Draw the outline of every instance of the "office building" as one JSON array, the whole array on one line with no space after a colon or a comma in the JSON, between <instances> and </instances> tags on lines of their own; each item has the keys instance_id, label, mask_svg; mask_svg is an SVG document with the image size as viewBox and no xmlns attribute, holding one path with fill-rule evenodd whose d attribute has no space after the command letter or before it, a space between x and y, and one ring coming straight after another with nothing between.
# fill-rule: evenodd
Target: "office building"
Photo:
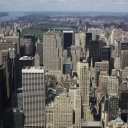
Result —
<instances>
[{"instance_id":1,"label":"office building","mask_svg":"<svg viewBox=\"0 0 128 128\"><path fill-rule=\"evenodd\" d=\"M85 38L85 33L83 32L79 32L81 33L75 33L75 46L81 46L83 54L84 52L85 54L85 48L86 44L85 40L86 36Z\"/></svg>"},{"instance_id":2,"label":"office building","mask_svg":"<svg viewBox=\"0 0 128 128\"><path fill-rule=\"evenodd\" d=\"M22 56L24 57L20 57L18 61L18 71L19 75L17 76L18 82L18 87L22 87L22 69L27 66L31 66L29 67L34 66L34 58L32 57L26 56Z\"/></svg>"},{"instance_id":3,"label":"office building","mask_svg":"<svg viewBox=\"0 0 128 128\"><path fill-rule=\"evenodd\" d=\"M25 116L25 123L24 127L38 127L45 128L45 93L44 76L45 75L44 68L42 67L27 67L23 69L22 70L22 77L23 95L23 109Z\"/></svg>"},{"instance_id":4,"label":"office building","mask_svg":"<svg viewBox=\"0 0 128 128\"><path fill-rule=\"evenodd\" d=\"M43 43L38 40L38 42L36 44L36 53L38 53L40 57L40 64L43 65Z\"/></svg>"},{"instance_id":5,"label":"office building","mask_svg":"<svg viewBox=\"0 0 128 128\"><path fill-rule=\"evenodd\" d=\"M121 50L121 69L125 69L123 68L128 67L128 50Z\"/></svg>"},{"instance_id":6,"label":"office building","mask_svg":"<svg viewBox=\"0 0 128 128\"><path fill-rule=\"evenodd\" d=\"M16 51L17 55L19 55L20 51L20 46L19 37L17 36L7 36L3 37L0 41L0 49L2 50L6 50L10 48L14 48Z\"/></svg>"},{"instance_id":7,"label":"office building","mask_svg":"<svg viewBox=\"0 0 128 128\"><path fill-rule=\"evenodd\" d=\"M121 61L120 57L115 57L114 60L114 69L119 70L120 70L121 66L120 63L121 65Z\"/></svg>"},{"instance_id":8,"label":"office building","mask_svg":"<svg viewBox=\"0 0 128 128\"><path fill-rule=\"evenodd\" d=\"M20 52L21 56L33 56L34 54L34 46L32 45L34 45L32 41L32 39L25 38L21 38L20 41Z\"/></svg>"},{"instance_id":9,"label":"office building","mask_svg":"<svg viewBox=\"0 0 128 128\"><path fill-rule=\"evenodd\" d=\"M95 62L95 70L98 71L96 70L103 71L107 71L108 74L109 72L109 62L107 61L103 61L101 62Z\"/></svg>"},{"instance_id":10,"label":"office building","mask_svg":"<svg viewBox=\"0 0 128 128\"><path fill-rule=\"evenodd\" d=\"M102 47L104 47L106 45L105 42L101 41L97 41L93 40L94 41L90 41L89 44L89 67L91 63L91 58L92 60L92 62L93 66L92 64L93 68L95 66L95 62L100 62L102 57L101 58L102 51Z\"/></svg>"},{"instance_id":11,"label":"office building","mask_svg":"<svg viewBox=\"0 0 128 128\"><path fill-rule=\"evenodd\" d=\"M80 46L80 34L79 33L75 33L75 46Z\"/></svg>"},{"instance_id":12,"label":"office building","mask_svg":"<svg viewBox=\"0 0 128 128\"><path fill-rule=\"evenodd\" d=\"M32 50L32 56L34 56L36 50L35 41L36 41L35 36L34 34L26 34L24 37L24 39L30 39L31 40Z\"/></svg>"},{"instance_id":13,"label":"office building","mask_svg":"<svg viewBox=\"0 0 128 128\"><path fill-rule=\"evenodd\" d=\"M128 78L128 67L126 67L126 68L122 70L122 79L125 80Z\"/></svg>"},{"instance_id":14,"label":"office building","mask_svg":"<svg viewBox=\"0 0 128 128\"><path fill-rule=\"evenodd\" d=\"M53 128L54 128L54 118L57 118L55 117L54 116L54 102L52 102L46 105L46 128L50 128L48 127Z\"/></svg>"},{"instance_id":15,"label":"office building","mask_svg":"<svg viewBox=\"0 0 128 128\"><path fill-rule=\"evenodd\" d=\"M74 123L74 128L81 128L81 97L79 89L75 87L71 87L73 88L69 88L69 92L70 102L71 102L74 113L73 115Z\"/></svg>"},{"instance_id":16,"label":"office building","mask_svg":"<svg viewBox=\"0 0 128 128\"><path fill-rule=\"evenodd\" d=\"M89 44L89 58L92 59L92 63L93 65L92 66L94 67L94 63L97 62L99 62L101 60L100 53L101 55L101 51L100 46L98 41L90 41Z\"/></svg>"},{"instance_id":17,"label":"office building","mask_svg":"<svg viewBox=\"0 0 128 128\"><path fill-rule=\"evenodd\" d=\"M125 91L122 91L120 99L121 101L120 106L121 104L121 110L123 110L127 111L128 107L128 99L127 101L128 95L128 90L123 90Z\"/></svg>"},{"instance_id":18,"label":"office building","mask_svg":"<svg viewBox=\"0 0 128 128\"><path fill-rule=\"evenodd\" d=\"M111 47L106 46L102 48L101 51L101 60L104 61L110 61L111 55Z\"/></svg>"},{"instance_id":19,"label":"office building","mask_svg":"<svg viewBox=\"0 0 128 128\"><path fill-rule=\"evenodd\" d=\"M14 88L12 88L14 84L13 83L13 78L12 80L13 76L13 70L12 69L13 65L11 64L13 64L10 59L10 57L11 57L9 53L9 49L7 50L1 50L2 61L2 65L5 66L6 71L5 69L6 81L6 86L7 96L9 99L12 93L13 89Z\"/></svg>"},{"instance_id":20,"label":"office building","mask_svg":"<svg viewBox=\"0 0 128 128\"><path fill-rule=\"evenodd\" d=\"M0 65L0 110L1 110L6 107L7 103L7 94L6 81L6 70L5 66Z\"/></svg>"},{"instance_id":21,"label":"office building","mask_svg":"<svg viewBox=\"0 0 128 128\"><path fill-rule=\"evenodd\" d=\"M67 62L63 64L63 74L70 75L71 77L72 73L72 63L70 58L68 58Z\"/></svg>"},{"instance_id":22,"label":"office building","mask_svg":"<svg viewBox=\"0 0 128 128\"><path fill-rule=\"evenodd\" d=\"M38 53L36 53L34 57L34 66L36 67L40 66L40 57Z\"/></svg>"},{"instance_id":23,"label":"office building","mask_svg":"<svg viewBox=\"0 0 128 128\"><path fill-rule=\"evenodd\" d=\"M4 128L23 128L24 126L24 117L25 119L24 115L23 110L21 110L17 108L13 108L12 110L12 108L9 110L5 110L3 113L3 119L2 117L3 121Z\"/></svg>"},{"instance_id":24,"label":"office building","mask_svg":"<svg viewBox=\"0 0 128 128\"><path fill-rule=\"evenodd\" d=\"M119 82L117 77L115 76L109 76L108 80L107 89L107 93L108 95L115 94L117 95L118 94Z\"/></svg>"},{"instance_id":25,"label":"office building","mask_svg":"<svg viewBox=\"0 0 128 128\"><path fill-rule=\"evenodd\" d=\"M88 33L90 32L86 33L86 48L88 48L91 40L92 40L92 33Z\"/></svg>"},{"instance_id":26,"label":"office building","mask_svg":"<svg viewBox=\"0 0 128 128\"><path fill-rule=\"evenodd\" d=\"M72 44L73 46L73 31L63 31L63 49L66 49L71 47Z\"/></svg>"},{"instance_id":27,"label":"office building","mask_svg":"<svg viewBox=\"0 0 128 128\"><path fill-rule=\"evenodd\" d=\"M70 52L71 51L72 65L72 69L73 71L71 72L76 72L77 70L77 62L81 61L80 60L81 52L81 46L76 46L72 45L71 48Z\"/></svg>"},{"instance_id":28,"label":"office building","mask_svg":"<svg viewBox=\"0 0 128 128\"><path fill-rule=\"evenodd\" d=\"M91 116L89 111L90 109L89 104L89 100L90 86L90 73L88 65L88 63L84 63L78 62L77 65L77 72L79 80L79 87L82 98L82 118L86 120L91 120L91 117L89 116Z\"/></svg>"},{"instance_id":29,"label":"office building","mask_svg":"<svg viewBox=\"0 0 128 128\"><path fill-rule=\"evenodd\" d=\"M62 63L62 47L61 34L60 32L50 31L49 31L43 35L43 63L47 71L48 69L48 72L51 72L56 74L60 73L58 74L62 74L62 66L63 68Z\"/></svg>"},{"instance_id":30,"label":"office building","mask_svg":"<svg viewBox=\"0 0 128 128\"><path fill-rule=\"evenodd\" d=\"M54 105L54 128L60 128L67 127L71 127L73 123L73 110L72 106L70 102L70 99L67 95L67 93L61 93L61 94L56 97L55 96Z\"/></svg>"},{"instance_id":31,"label":"office building","mask_svg":"<svg viewBox=\"0 0 128 128\"><path fill-rule=\"evenodd\" d=\"M98 36L100 36L102 32L102 29L98 28L89 28L88 31L88 33L92 33L92 40L97 40L98 38Z\"/></svg>"},{"instance_id":32,"label":"office building","mask_svg":"<svg viewBox=\"0 0 128 128\"><path fill-rule=\"evenodd\" d=\"M116 119L118 115L119 105L119 97L116 95L109 95L108 106L108 120L110 121L111 120L115 120Z\"/></svg>"},{"instance_id":33,"label":"office building","mask_svg":"<svg viewBox=\"0 0 128 128\"><path fill-rule=\"evenodd\" d=\"M121 50L128 50L128 41L122 41L124 42L120 42L120 46L121 44L120 49Z\"/></svg>"},{"instance_id":34,"label":"office building","mask_svg":"<svg viewBox=\"0 0 128 128\"><path fill-rule=\"evenodd\" d=\"M99 77L98 88L97 86L96 94L100 94L100 98L99 96L100 100L101 100L104 95L105 97L106 91L107 93L107 89L108 77L109 77L107 73L102 71L101 70ZM98 98L98 97L97 96L97 98Z\"/></svg>"}]
</instances>

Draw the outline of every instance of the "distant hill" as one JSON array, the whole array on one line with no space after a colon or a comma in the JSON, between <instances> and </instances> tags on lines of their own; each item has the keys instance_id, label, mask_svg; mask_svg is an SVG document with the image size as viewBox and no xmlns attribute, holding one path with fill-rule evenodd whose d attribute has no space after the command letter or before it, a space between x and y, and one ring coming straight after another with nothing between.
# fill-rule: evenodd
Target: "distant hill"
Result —
<instances>
[{"instance_id":1,"label":"distant hill","mask_svg":"<svg viewBox=\"0 0 128 128\"><path fill-rule=\"evenodd\" d=\"M0 17L8 16L10 14L7 12L0 12Z\"/></svg>"}]
</instances>

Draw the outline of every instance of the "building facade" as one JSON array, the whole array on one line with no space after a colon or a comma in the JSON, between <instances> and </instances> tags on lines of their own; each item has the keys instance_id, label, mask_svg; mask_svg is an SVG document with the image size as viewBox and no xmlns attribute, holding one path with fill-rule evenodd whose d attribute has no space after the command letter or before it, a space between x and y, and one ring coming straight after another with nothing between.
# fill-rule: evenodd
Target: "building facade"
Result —
<instances>
[{"instance_id":1,"label":"building facade","mask_svg":"<svg viewBox=\"0 0 128 128\"><path fill-rule=\"evenodd\" d=\"M36 127L45 128L45 94L44 77L44 68L42 67L36 67L38 68L32 67L27 67L24 69L22 69L22 77L23 95L23 108L25 116L25 126L23 127L30 127L34 128Z\"/></svg>"}]
</instances>

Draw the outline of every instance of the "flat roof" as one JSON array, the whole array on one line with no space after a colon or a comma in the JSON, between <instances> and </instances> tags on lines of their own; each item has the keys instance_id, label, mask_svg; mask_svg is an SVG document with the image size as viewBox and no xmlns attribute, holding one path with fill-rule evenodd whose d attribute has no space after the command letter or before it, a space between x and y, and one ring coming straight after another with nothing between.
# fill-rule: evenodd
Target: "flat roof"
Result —
<instances>
[{"instance_id":1,"label":"flat roof","mask_svg":"<svg viewBox=\"0 0 128 128\"><path fill-rule=\"evenodd\" d=\"M33 57L29 56L22 56L24 57L20 57L19 60L33 60Z\"/></svg>"},{"instance_id":2,"label":"flat roof","mask_svg":"<svg viewBox=\"0 0 128 128\"><path fill-rule=\"evenodd\" d=\"M90 122L83 121L82 123L82 127L94 127L92 128L98 127L102 127L102 125L101 121L91 121L93 122L89 121Z\"/></svg>"},{"instance_id":3,"label":"flat roof","mask_svg":"<svg viewBox=\"0 0 128 128\"><path fill-rule=\"evenodd\" d=\"M73 31L63 31L63 33L73 33Z\"/></svg>"},{"instance_id":4,"label":"flat roof","mask_svg":"<svg viewBox=\"0 0 128 128\"><path fill-rule=\"evenodd\" d=\"M24 67L26 68L22 69L22 73L44 73L44 67L40 66L36 67L34 66L30 67Z\"/></svg>"}]
</instances>

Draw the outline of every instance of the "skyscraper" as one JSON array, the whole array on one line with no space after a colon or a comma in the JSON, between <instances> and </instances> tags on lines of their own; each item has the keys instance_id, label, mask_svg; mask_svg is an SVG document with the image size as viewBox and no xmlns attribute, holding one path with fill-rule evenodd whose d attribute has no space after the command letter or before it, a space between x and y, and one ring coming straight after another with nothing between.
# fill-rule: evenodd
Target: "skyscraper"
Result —
<instances>
[{"instance_id":1,"label":"skyscraper","mask_svg":"<svg viewBox=\"0 0 128 128\"><path fill-rule=\"evenodd\" d=\"M73 110L74 110L74 116L73 114L74 118L73 116L74 120L74 124L75 128L81 128L81 97L80 92L78 88L72 87L74 88L70 88L69 91L70 102L71 102Z\"/></svg>"},{"instance_id":2,"label":"skyscraper","mask_svg":"<svg viewBox=\"0 0 128 128\"><path fill-rule=\"evenodd\" d=\"M70 47L71 47L71 46L73 43L73 31L63 31L63 48L66 49Z\"/></svg>"},{"instance_id":3,"label":"skyscraper","mask_svg":"<svg viewBox=\"0 0 128 128\"><path fill-rule=\"evenodd\" d=\"M22 77L23 95L23 108L25 116L25 127L38 127L45 128L45 93L44 76L44 68L42 67L27 67L24 69L22 69Z\"/></svg>"},{"instance_id":4,"label":"skyscraper","mask_svg":"<svg viewBox=\"0 0 128 128\"><path fill-rule=\"evenodd\" d=\"M43 35L43 63L47 71L48 70L49 72L56 73L62 73L62 45L61 38L61 34L62 33L53 31L49 31Z\"/></svg>"},{"instance_id":5,"label":"skyscraper","mask_svg":"<svg viewBox=\"0 0 128 128\"><path fill-rule=\"evenodd\" d=\"M88 63L84 63L78 62L77 65L77 72L79 80L79 87L82 98L82 118L86 120L90 120L90 114L89 110L90 110L89 104L89 100L90 86L90 73L88 65Z\"/></svg>"},{"instance_id":6,"label":"skyscraper","mask_svg":"<svg viewBox=\"0 0 128 128\"><path fill-rule=\"evenodd\" d=\"M89 43L92 39L92 33L86 33L86 47L89 47Z\"/></svg>"},{"instance_id":7,"label":"skyscraper","mask_svg":"<svg viewBox=\"0 0 128 128\"><path fill-rule=\"evenodd\" d=\"M22 68L23 68L27 66L31 66L29 67L34 66L34 58L32 57L26 56L22 56L24 57L20 57L18 61L18 73L19 73L17 77L18 81L18 86L21 87L22 87Z\"/></svg>"},{"instance_id":8,"label":"skyscraper","mask_svg":"<svg viewBox=\"0 0 128 128\"><path fill-rule=\"evenodd\" d=\"M73 72L76 72L77 70L77 62L81 61L80 60L81 50L81 46L76 46L72 45L71 48L71 52L72 64L72 68Z\"/></svg>"},{"instance_id":9,"label":"skyscraper","mask_svg":"<svg viewBox=\"0 0 128 128\"><path fill-rule=\"evenodd\" d=\"M36 44L36 53L38 53L40 57L40 64L43 65L43 43L38 40Z\"/></svg>"}]
</instances>

